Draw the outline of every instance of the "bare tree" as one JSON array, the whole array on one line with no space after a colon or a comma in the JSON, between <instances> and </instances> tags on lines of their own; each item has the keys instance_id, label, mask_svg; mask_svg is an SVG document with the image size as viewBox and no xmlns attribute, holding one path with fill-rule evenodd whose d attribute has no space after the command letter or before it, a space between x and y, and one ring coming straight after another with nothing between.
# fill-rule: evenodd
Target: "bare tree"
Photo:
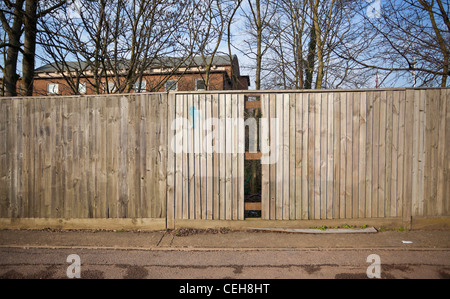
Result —
<instances>
[{"instance_id":1,"label":"bare tree","mask_svg":"<svg viewBox=\"0 0 450 299\"><path fill-rule=\"evenodd\" d=\"M450 24L449 19L450 1L440 0L421 0L417 1L409 0L402 1L384 0L378 15L367 13L366 7L361 3L355 3L353 9L359 13L359 22L354 24L353 30L361 33L352 43L344 44L334 51L341 57L356 63L367 70L378 70L385 78L390 77L390 84L434 86L448 87L450 48Z\"/></svg>"},{"instance_id":2,"label":"bare tree","mask_svg":"<svg viewBox=\"0 0 450 299\"><path fill-rule=\"evenodd\" d=\"M67 0L59 1L18 0L14 3L8 0L4 0L0 10L0 18L3 29L8 37L8 41L4 40L0 45L0 48L8 48L5 60L5 67L1 69L4 74L5 95L10 96L17 96L17 82L19 78L17 71L17 66L19 58L19 53L23 54L22 65L22 71L23 75L22 82L23 95L30 96L33 94L33 81L34 77L37 35L38 34L37 25L38 20L51 12L56 10L65 4ZM22 44L21 39L23 35L24 43Z\"/></svg>"},{"instance_id":3,"label":"bare tree","mask_svg":"<svg viewBox=\"0 0 450 299\"><path fill-rule=\"evenodd\" d=\"M301 1L287 0L281 0L279 5L277 21L272 24L272 30L277 41L271 45L264 69L267 74L266 84L272 88L292 89L333 88L340 84L335 78L353 80L348 77L350 65L333 53L333 49L339 46L340 42L346 42L351 39L351 11L346 9L347 5L346 1L340 0L321 1L317 0L305 0Z\"/></svg>"},{"instance_id":4,"label":"bare tree","mask_svg":"<svg viewBox=\"0 0 450 299\"><path fill-rule=\"evenodd\" d=\"M140 88L143 77L152 65L160 65L172 70L164 79L154 85L145 87L150 91L159 89L175 70L186 63L186 59L170 59L170 57L186 57L186 51L191 52L192 47L181 45L182 37L185 33L187 18L191 17L188 2L169 0L155 0L151 1L137 0L103 1L78 1L67 7L65 13L55 14L50 17L41 24L44 33L39 37L46 54L46 60L54 65L58 72L64 75L66 80L74 93L78 93L78 82L82 77L86 80L96 93L109 92L130 92L136 85Z\"/></svg>"},{"instance_id":5,"label":"bare tree","mask_svg":"<svg viewBox=\"0 0 450 299\"><path fill-rule=\"evenodd\" d=\"M279 1L259 0L248 0L248 10L243 10L243 14L247 24L247 33L250 38L246 40L247 48L244 52L246 56L255 61L256 84L256 90L261 90L263 78L263 58L273 44L276 40L275 35L280 33L272 29L273 25L276 20Z\"/></svg>"},{"instance_id":6,"label":"bare tree","mask_svg":"<svg viewBox=\"0 0 450 299\"><path fill-rule=\"evenodd\" d=\"M4 40L0 47L7 47L5 65L2 71L4 75L3 82L5 90L5 96L17 96L17 82L19 78L17 71L17 65L20 51L22 50L21 39L20 41L23 31L23 10L24 0L17 0L14 4L10 1L5 1L1 4L0 15L0 19L2 23L2 26L9 40Z\"/></svg>"}]
</instances>

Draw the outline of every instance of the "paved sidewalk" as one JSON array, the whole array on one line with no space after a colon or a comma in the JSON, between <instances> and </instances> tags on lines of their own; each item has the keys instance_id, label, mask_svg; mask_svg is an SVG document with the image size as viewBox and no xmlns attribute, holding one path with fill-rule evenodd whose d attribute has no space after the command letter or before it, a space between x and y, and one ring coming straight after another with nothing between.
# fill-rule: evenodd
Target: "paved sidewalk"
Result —
<instances>
[{"instance_id":1,"label":"paved sidewalk","mask_svg":"<svg viewBox=\"0 0 450 299\"><path fill-rule=\"evenodd\" d=\"M314 234L294 233L264 232L248 230L244 231L231 231L223 229L201 231L193 230L159 231L151 232L91 231L5 230L0 231L0 247L5 248L89 248L136 250L242 250L295 249L303 250L312 249L323 249L327 250L338 249L388 249L405 250L412 249L416 250L425 249L450 250L450 231L411 231L407 232L389 231L366 234Z\"/></svg>"}]
</instances>

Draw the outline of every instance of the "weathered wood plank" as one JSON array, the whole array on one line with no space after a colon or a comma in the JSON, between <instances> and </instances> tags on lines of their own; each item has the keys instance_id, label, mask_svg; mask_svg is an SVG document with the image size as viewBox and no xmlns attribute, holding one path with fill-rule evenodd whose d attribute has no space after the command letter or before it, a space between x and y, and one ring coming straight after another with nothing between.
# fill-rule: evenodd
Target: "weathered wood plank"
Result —
<instances>
[{"instance_id":1,"label":"weathered wood plank","mask_svg":"<svg viewBox=\"0 0 450 299\"><path fill-rule=\"evenodd\" d=\"M426 143L425 135L426 113L425 114L426 102L426 94L425 90L421 90L419 96L419 144L418 151L418 183L417 181L418 189L418 215L423 216L424 208L424 174L425 168L424 170L425 156L425 141Z\"/></svg>"},{"instance_id":2,"label":"weathered wood plank","mask_svg":"<svg viewBox=\"0 0 450 299\"><path fill-rule=\"evenodd\" d=\"M173 141L175 134L175 130L176 126L174 126L173 122L175 118L176 109L175 94L169 93L168 98L167 112L168 128L168 141L170 145L167 151L167 200L166 211L167 209L166 225L169 230L175 228L175 163L175 154L173 145Z\"/></svg>"},{"instance_id":3,"label":"weathered wood plank","mask_svg":"<svg viewBox=\"0 0 450 299\"><path fill-rule=\"evenodd\" d=\"M444 215L445 207L445 203L448 199L449 195L448 194L444 194L444 190L446 190L445 185L449 183L444 180L446 176L446 168L448 168L448 164L444 165L446 158L444 157L448 156L448 152L445 147L446 143L446 123L448 98L447 97L446 90L441 90L440 93L439 104L439 108L440 106L438 117L439 121L438 125L439 139L437 146L438 146L437 159L438 160L437 167L437 173L436 212L437 215L440 216Z\"/></svg>"},{"instance_id":4,"label":"weathered wood plank","mask_svg":"<svg viewBox=\"0 0 450 299\"><path fill-rule=\"evenodd\" d=\"M320 218L318 219L327 219L327 172L328 158L327 153L328 149L327 142L327 135L328 123L327 119L328 113L328 98L326 94L323 94L321 97L320 125L320 214L319 212Z\"/></svg>"},{"instance_id":5,"label":"weathered wood plank","mask_svg":"<svg viewBox=\"0 0 450 299\"><path fill-rule=\"evenodd\" d=\"M404 168L404 188L403 209L403 213L402 217L404 224L408 229L411 221L412 212L413 180L413 140L414 130L413 132L414 124L414 91L410 90L406 90L405 117L405 145Z\"/></svg>"},{"instance_id":6,"label":"weathered wood plank","mask_svg":"<svg viewBox=\"0 0 450 299\"><path fill-rule=\"evenodd\" d=\"M309 146L309 117L310 117L309 110L309 96L306 94L302 94L302 134L303 132L302 141L302 166L301 171L302 191L301 198L302 206L302 210L301 219L309 219L309 193L308 195L309 187L309 176L308 178L309 170Z\"/></svg>"},{"instance_id":7,"label":"weathered wood plank","mask_svg":"<svg viewBox=\"0 0 450 299\"><path fill-rule=\"evenodd\" d=\"M219 95L214 93L212 100L212 106L213 128L214 147L213 160L213 187L214 191L213 198L213 219L215 220L220 219L220 213L219 209L220 201L220 165L221 167L220 160L220 145L221 139L219 133L219 128L220 124L219 119Z\"/></svg>"},{"instance_id":8,"label":"weathered wood plank","mask_svg":"<svg viewBox=\"0 0 450 299\"><path fill-rule=\"evenodd\" d=\"M232 95L231 106L232 113L231 111L232 122L231 133L232 133L231 138L232 150L231 154L232 160L232 172L231 170L232 180L231 182L232 186L232 219L234 220L238 219L238 181L237 183L238 175L238 153L237 155L238 147L238 137L239 139L237 123L238 109L238 98L237 100L238 95Z\"/></svg>"},{"instance_id":9,"label":"weathered wood plank","mask_svg":"<svg viewBox=\"0 0 450 299\"><path fill-rule=\"evenodd\" d=\"M270 150L270 163L269 167L270 177L270 220L276 220L276 207L277 188L276 171L279 160L280 162L279 141L279 120L276 112L277 106L278 108L276 95L272 94L269 97L269 103L270 123L269 121L270 129L270 144L275 146Z\"/></svg>"},{"instance_id":10,"label":"weathered wood plank","mask_svg":"<svg viewBox=\"0 0 450 299\"><path fill-rule=\"evenodd\" d=\"M183 146L185 141L183 133L184 121L183 123L184 115L184 100L183 95L176 95L175 100L175 115L177 124L175 134L181 138L176 138L176 142L175 169L175 219L183 219L183 208L186 208L187 203L187 199L184 195L183 182Z\"/></svg>"},{"instance_id":11,"label":"weathered wood plank","mask_svg":"<svg viewBox=\"0 0 450 299\"><path fill-rule=\"evenodd\" d=\"M137 212L139 209L139 202L137 198L139 182L136 171L136 149L138 148L137 139L138 132L136 124L137 117L136 116L136 109L137 103L135 94L128 97L128 117L127 121L128 125L127 134L127 165L128 195L128 203L127 218L137 218Z\"/></svg>"},{"instance_id":12,"label":"weathered wood plank","mask_svg":"<svg viewBox=\"0 0 450 299\"><path fill-rule=\"evenodd\" d=\"M106 214L107 218L118 218L119 188L119 159L118 152L119 154L120 134L116 133L120 131L120 106L118 97L111 97L107 102L106 100L107 118L108 124L106 129L107 147L107 190L108 194L107 199L107 212ZM71 114L71 105L67 108L68 117L73 118ZM70 169L68 172L68 176L70 176ZM71 197L68 193L69 199ZM71 131L68 132L70 135ZM69 126L69 131L71 127Z\"/></svg>"},{"instance_id":13,"label":"weathered wood plank","mask_svg":"<svg viewBox=\"0 0 450 299\"><path fill-rule=\"evenodd\" d=\"M263 95L261 98L261 119L263 120L263 124L261 127L261 159L270 159L270 153L269 149L270 145L270 117L269 102L270 100L269 95ZM261 166L261 196L262 212L261 217L266 220L270 219L270 163L263 163ZM249 158L248 157L246 152L245 159Z\"/></svg>"},{"instance_id":14,"label":"weathered wood plank","mask_svg":"<svg viewBox=\"0 0 450 299\"><path fill-rule=\"evenodd\" d=\"M245 109L260 109L262 105L261 101L245 101ZM258 97L260 97L259 94Z\"/></svg>"},{"instance_id":15,"label":"weathered wood plank","mask_svg":"<svg viewBox=\"0 0 450 299\"><path fill-rule=\"evenodd\" d=\"M312 208L313 214L313 219L320 219L321 201L321 153L321 146L320 148L321 140L321 113L322 107L321 98L321 94L313 94L315 106L314 113L314 133L315 137L314 150L314 200L314 205Z\"/></svg>"},{"instance_id":16,"label":"weathered wood plank","mask_svg":"<svg viewBox=\"0 0 450 299\"><path fill-rule=\"evenodd\" d=\"M233 189L232 182L233 168L232 170L233 165L232 161L233 139L232 116L232 95L225 95L226 127L226 132L225 136L226 140L226 162L225 166L226 170L226 187L225 191L226 209L226 220L232 220L233 214L232 216L233 200Z\"/></svg>"},{"instance_id":17,"label":"weathered wood plank","mask_svg":"<svg viewBox=\"0 0 450 299\"><path fill-rule=\"evenodd\" d=\"M387 95L384 91L380 93L380 126L379 149L379 177L378 200L378 217L385 217L385 201L386 179L386 132L387 110Z\"/></svg>"},{"instance_id":18,"label":"weathered wood plank","mask_svg":"<svg viewBox=\"0 0 450 299\"><path fill-rule=\"evenodd\" d=\"M18 99L13 99L7 109L7 113L6 117L8 118L7 133L8 131L7 140L7 155L8 171L7 180L9 191L8 198L9 205L7 214L9 218L18 218L18 202L17 202L19 190L17 173L18 169L18 145L22 136L18 136L17 127L18 119L17 121ZM46 203L48 207L50 203L49 195L43 192L48 190L47 185L42 185L43 194L48 195L42 198L42 208L41 212L44 214L49 215L43 208ZM42 177L45 181L46 184L49 179L48 171L45 171L46 177ZM47 146L45 150L49 150Z\"/></svg>"},{"instance_id":19,"label":"weathered wood plank","mask_svg":"<svg viewBox=\"0 0 450 299\"><path fill-rule=\"evenodd\" d=\"M359 154L359 150L360 142L359 144L360 126L360 93L353 93L353 97L352 104L353 104L352 111L352 148L352 210L352 218L355 219L359 217Z\"/></svg>"},{"instance_id":20,"label":"weathered wood plank","mask_svg":"<svg viewBox=\"0 0 450 299\"><path fill-rule=\"evenodd\" d=\"M97 187L96 191L97 203L97 211L96 218L107 218L107 162L106 158L107 144L106 132L107 128L107 124L106 99L99 99L97 105L98 103L98 112L99 122L96 134L98 139L99 152L97 178Z\"/></svg>"},{"instance_id":21,"label":"weathered wood plank","mask_svg":"<svg viewBox=\"0 0 450 299\"><path fill-rule=\"evenodd\" d=\"M353 190L352 186L353 174L353 135L353 131L352 127L353 123L353 93L347 93L346 118L346 171L346 179L345 183L346 185L345 198L346 196L345 205L345 218L352 218L352 213L353 201L352 196Z\"/></svg>"},{"instance_id":22,"label":"weathered wood plank","mask_svg":"<svg viewBox=\"0 0 450 299\"><path fill-rule=\"evenodd\" d=\"M152 212L152 218L162 218L166 217L167 188L167 156L169 144L168 133L168 98L167 94L160 94L155 96L159 103L158 113L157 113L159 117L158 122L158 127L160 128L159 135L159 140L160 140L157 159L159 168L159 194L157 202L155 208Z\"/></svg>"},{"instance_id":23,"label":"weathered wood plank","mask_svg":"<svg viewBox=\"0 0 450 299\"><path fill-rule=\"evenodd\" d=\"M188 95L180 95L176 97L181 101L180 106L181 111L176 115L182 115L183 121L183 128L182 135L183 133L182 152L182 186L180 186L182 190L182 205L181 212L182 214L181 219L189 219L189 206L191 198L189 192L189 182L188 151L191 140L189 140L189 133L188 129L189 125L188 120L189 113L188 102Z\"/></svg>"},{"instance_id":24,"label":"weathered wood plank","mask_svg":"<svg viewBox=\"0 0 450 299\"><path fill-rule=\"evenodd\" d=\"M189 152L189 167L188 165L189 171L189 219L196 219L197 190L196 189L196 167L197 163L196 159L198 156L195 151L198 150L197 137L197 130L195 129L196 121L194 118L195 106L195 100L194 95L187 95L186 98L188 105L189 133L188 137L189 141L189 146L188 144Z\"/></svg>"},{"instance_id":25,"label":"weathered wood plank","mask_svg":"<svg viewBox=\"0 0 450 299\"><path fill-rule=\"evenodd\" d=\"M333 118L334 112L334 94L331 93L327 95L327 119L327 181L326 179L327 187L327 191L326 208L327 206L326 215L326 219L333 219L333 204L334 192L333 188L334 172L334 162L335 158L334 147L334 122Z\"/></svg>"},{"instance_id":26,"label":"weathered wood plank","mask_svg":"<svg viewBox=\"0 0 450 299\"><path fill-rule=\"evenodd\" d=\"M245 153L245 137L244 114L244 109L245 97L242 95L238 95L238 122L239 120L238 127L238 199L239 197L238 206L238 220L244 220L245 213L244 203L245 205L245 190L244 186L245 174L245 167L244 163Z\"/></svg>"},{"instance_id":27,"label":"weathered wood plank","mask_svg":"<svg viewBox=\"0 0 450 299\"><path fill-rule=\"evenodd\" d=\"M412 144L413 148L412 149L412 194L411 210L412 216L416 216L418 214L419 206L418 190L419 164L419 110L420 96L420 92L416 91L413 94L413 111Z\"/></svg>"},{"instance_id":28,"label":"weathered wood plank","mask_svg":"<svg viewBox=\"0 0 450 299\"><path fill-rule=\"evenodd\" d=\"M404 190L404 181L405 167L404 169L405 161L405 139L406 125L405 121L406 113L406 92L401 92L399 98L399 146L397 160L398 164L397 199L397 216L402 217L403 215L403 206L405 193Z\"/></svg>"},{"instance_id":29,"label":"weathered wood plank","mask_svg":"<svg viewBox=\"0 0 450 299\"><path fill-rule=\"evenodd\" d=\"M222 93L219 97L219 120L220 118L219 124L220 128L219 132L220 140L220 153L219 157L220 161L220 195L219 199L220 205L220 219L225 220L226 218L226 187L227 173L226 164L227 160L226 149L226 141L227 143L226 136L227 131L226 124L226 96Z\"/></svg>"},{"instance_id":30,"label":"weathered wood plank","mask_svg":"<svg viewBox=\"0 0 450 299\"><path fill-rule=\"evenodd\" d=\"M394 217L398 216L397 211L397 197L398 175L398 161L399 139L399 128L400 92L393 92L392 103L392 140L391 163L391 178L390 201L390 212L387 216Z\"/></svg>"},{"instance_id":31,"label":"weathered wood plank","mask_svg":"<svg viewBox=\"0 0 450 299\"><path fill-rule=\"evenodd\" d=\"M372 212L372 203L373 185L372 183L373 169L373 116L374 94L370 91L366 96L366 115L367 119L366 132L366 151L365 149L366 157L366 172L365 181L366 197L365 201L366 211L366 217L370 218L374 216Z\"/></svg>"},{"instance_id":32,"label":"weathered wood plank","mask_svg":"<svg viewBox=\"0 0 450 299\"><path fill-rule=\"evenodd\" d=\"M295 126L295 215L294 219L302 219L302 170L303 162L302 158L303 152L303 137L304 133L303 128L303 99L301 94L295 94L295 115L296 119Z\"/></svg>"},{"instance_id":33,"label":"weathered wood plank","mask_svg":"<svg viewBox=\"0 0 450 299\"><path fill-rule=\"evenodd\" d=\"M7 148L8 136L7 131L8 125L7 108L9 103L4 99L0 99L0 218L6 218L8 215L9 199L8 194L10 189L7 182L8 172Z\"/></svg>"},{"instance_id":34,"label":"weathered wood plank","mask_svg":"<svg viewBox=\"0 0 450 299\"><path fill-rule=\"evenodd\" d=\"M283 183L284 185L283 176L284 152L283 148L284 142L284 117L283 115L284 111L283 107L284 99L284 95L279 93L276 97L276 109L277 117L279 120L279 127L278 134L279 138L278 147L278 152L279 158L276 165L276 216L275 220L281 220L283 217Z\"/></svg>"},{"instance_id":35,"label":"weathered wood plank","mask_svg":"<svg viewBox=\"0 0 450 299\"><path fill-rule=\"evenodd\" d=\"M206 137L204 144L205 144L206 166L206 195L206 219L213 220L213 200L214 196L213 191L213 150L212 129L212 124L211 120L212 116L212 98L211 94L206 96L205 111L205 123L204 121Z\"/></svg>"},{"instance_id":36,"label":"weathered wood plank","mask_svg":"<svg viewBox=\"0 0 450 299\"><path fill-rule=\"evenodd\" d=\"M346 180L347 154L347 110L347 94L342 92L341 97L341 123L340 130L341 128L340 145L341 149L340 150L340 160L341 158L340 167L340 190L339 213L339 218L345 218L346 208L347 201L346 203L347 194L346 187Z\"/></svg>"},{"instance_id":37,"label":"weathered wood plank","mask_svg":"<svg viewBox=\"0 0 450 299\"><path fill-rule=\"evenodd\" d=\"M444 158L444 167L445 165L443 181L448 183L450 180L450 158L448 154L450 147L450 88L445 90L441 90L441 97L445 98L446 104L446 122L445 120L446 125L445 130L446 134L445 139L445 148L446 154ZM444 186L444 192L447 196L443 198L444 202L444 208L443 215L450 215L450 197L447 195L450 194L450 184L446 183Z\"/></svg>"},{"instance_id":38,"label":"weathered wood plank","mask_svg":"<svg viewBox=\"0 0 450 299\"><path fill-rule=\"evenodd\" d=\"M391 205L392 199L391 194L392 184L393 158L392 160L393 146L393 112L394 92L390 91L386 93L387 97L386 102L386 140L385 151L386 159L385 184L384 195L385 201L385 205L383 210L386 216L391 216Z\"/></svg>"},{"instance_id":39,"label":"weathered wood plank","mask_svg":"<svg viewBox=\"0 0 450 299\"><path fill-rule=\"evenodd\" d=\"M289 145L290 127L289 129L290 121L290 103L289 101L290 97L288 93L283 96L283 101L282 105L283 111L283 131L281 131L283 135L283 142L282 146L283 156L283 162L282 179L283 181L282 186L283 190L282 213L282 220L289 220L290 196L289 172L290 162L289 149Z\"/></svg>"},{"instance_id":40,"label":"weathered wood plank","mask_svg":"<svg viewBox=\"0 0 450 299\"><path fill-rule=\"evenodd\" d=\"M372 152L373 156L372 171L372 183L373 181L372 190L372 217L378 218L379 200L379 187L380 189L379 180L379 167L380 169L379 160L380 136L380 125L381 127L380 118L380 95L379 91L374 93L373 114L373 148Z\"/></svg>"},{"instance_id":41,"label":"weathered wood plank","mask_svg":"<svg viewBox=\"0 0 450 299\"><path fill-rule=\"evenodd\" d=\"M30 130L31 132L30 123L30 108L31 98L26 98L22 100L21 106L21 129L23 138L22 139L22 169L21 173L22 181L22 194L20 212L21 217L26 218L30 218L30 203L29 199L30 191L29 193L30 179L30 166L31 162L30 155ZM58 135L56 136L57 144L57 155L56 159L59 173L61 170L62 155L60 152L61 148L60 139L60 131L58 131ZM58 187L58 195L56 199L57 213L61 213L61 202L62 188ZM60 105L58 108L59 127L57 123L57 128L61 128L60 109ZM60 184L61 176L57 174L54 179Z\"/></svg>"},{"instance_id":42,"label":"weathered wood plank","mask_svg":"<svg viewBox=\"0 0 450 299\"><path fill-rule=\"evenodd\" d=\"M366 218L366 144L367 122L367 102L366 93L360 93L360 112L359 116L360 120L359 122L360 126L359 131L359 158L358 162L359 170L358 169L359 177L359 218Z\"/></svg>"},{"instance_id":43,"label":"weathered wood plank","mask_svg":"<svg viewBox=\"0 0 450 299\"><path fill-rule=\"evenodd\" d=\"M334 103L333 101L334 113L333 118L334 124L334 128L333 133L334 137L333 150L334 154L333 173L334 180L333 183L333 219L340 219L340 183L341 179L340 175L341 161L341 127L342 123L341 102L341 93L336 93L334 96Z\"/></svg>"},{"instance_id":44,"label":"weathered wood plank","mask_svg":"<svg viewBox=\"0 0 450 299\"><path fill-rule=\"evenodd\" d=\"M289 97L289 141L288 145L289 153L289 219L293 220L296 219L296 94L290 94Z\"/></svg>"}]
</instances>

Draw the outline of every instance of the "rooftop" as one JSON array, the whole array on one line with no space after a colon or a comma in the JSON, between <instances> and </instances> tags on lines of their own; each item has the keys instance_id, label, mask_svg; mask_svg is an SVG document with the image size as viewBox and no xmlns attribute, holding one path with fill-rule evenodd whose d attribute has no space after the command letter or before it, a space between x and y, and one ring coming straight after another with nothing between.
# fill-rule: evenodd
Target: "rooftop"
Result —
<instances>
[{"instance_id":1,"label":"rooftop","mask_svg":"<svg viewBox=\"0 0 450 299\"><path fill-rule=\"evenodd\" d=\"M164 57L151 59L150 58L148 62L149 64L148 69L161 68L186 67L194 67L203 66L207 64L210 60L211 56L203 58L200 56L196 56L192 58L172 57ZM56 62L44 65L36 69L35 72L58 72L62 69L75 70L80 70L85 71L91 69L92 63L84 61L70 61L68 62ZM231 66L229 55L216 55L213 60L212 65L217 66ZM129 64L129 60L125 60L118 62L120 69L126 69ZM232 56L233 62L236 58L237 61L237 55Z\"/></svg>"}]
</instances>

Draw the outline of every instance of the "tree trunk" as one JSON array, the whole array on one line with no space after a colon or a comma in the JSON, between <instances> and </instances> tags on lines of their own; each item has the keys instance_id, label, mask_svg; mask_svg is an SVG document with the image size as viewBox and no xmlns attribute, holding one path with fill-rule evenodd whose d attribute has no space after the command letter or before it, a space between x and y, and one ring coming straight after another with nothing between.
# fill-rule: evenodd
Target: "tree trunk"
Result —
<instances>
[{"instance_id":1,"label":"tree trunk","mask_svg":"<svg viewBox=\"0 0 450 299\"><path fill-rule=\"evenodd\" d=\"M23 70L23 76L22 80L24 91L25 96L33 96L33 86L35 63L36 40L37 20L37 0L26 0L25 8L24 27L25 38L24 41L24 49L22 66Z\"/></svg>"},{"instance_id":2,"label":"tree trunk","mask_svg":"<svg viewBox=\"0 0 450 299\"><path fill-rule=\"evenodd\" d=\"M312 26L311 29L309 45L309 49L307 61L306 72L305 84L304 85L305 89L312 89L312 81L314 69L315 56L316 48L316 32L314 26Z\"/></svg>"},{"instance_id":3,"label":"tree trunk","mask_svg":"<svg viewBox=\"0 0 450 299\"><path fill-rule=\"evenodd\" d=\"M14 11L15 16L12 27L5 28L8 34L9 44L7 53L7 57L5 63L4 72L4 76L5 96L13 97L17 95L17 82L19 78L17 74L17 65L18 57L20 49L20 43L21 33L23 22L22 14L23 10L22 9L24 0L17 0Z\"/></svg>"}]
</instances>

